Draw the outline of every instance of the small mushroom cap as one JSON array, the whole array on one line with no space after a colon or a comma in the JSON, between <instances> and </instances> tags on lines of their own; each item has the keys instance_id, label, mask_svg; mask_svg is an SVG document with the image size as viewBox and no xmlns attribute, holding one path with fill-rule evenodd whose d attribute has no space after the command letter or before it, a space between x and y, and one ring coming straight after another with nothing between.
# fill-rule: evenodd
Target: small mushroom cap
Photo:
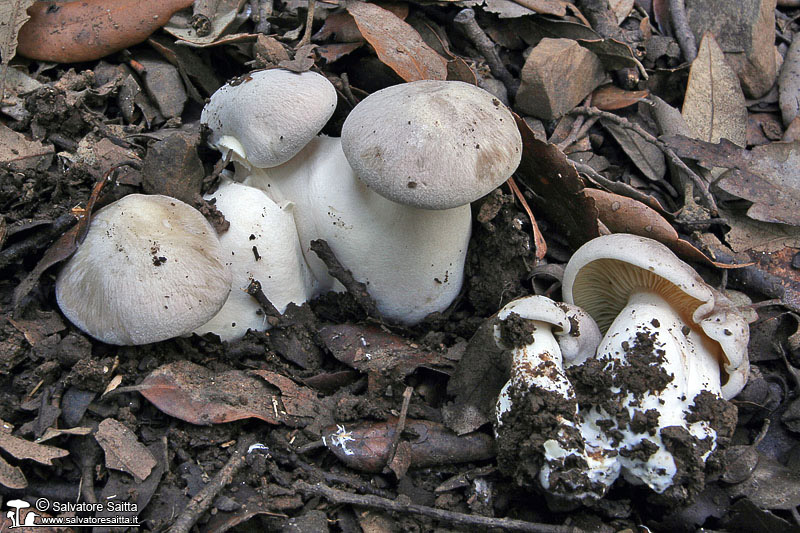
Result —
<instances>
[{"instance_id":1,"label":"small mushroom cap","mask_svg":"<svg viewBox=\"0 0 800 533\"><path fill-rule=\"evenodd\" d=\"M513 313L524 319L542 322L552 325L552 334L560 336L569 333L571 325L563 308L556 302L544 296L536 295L530 295L512 301L505 305L496 315L500 321L504 321ZM499 326L495 326L495 339L499 348L507 349L503 344Z\"/></svg>"},{"instance_id":2,"label":"small mushroom cap","mask_svg":"<svg viewBox=\"0 0 800 533\"><path fill-rule=\"evenodd\" d=\"M704 335L719 346L716 352L727 376L723 380L722 393L725 398L731 398L740 391L746 381L749 365L747 354L749 331L746 321L727 299L711 287L689 266L664 245L652 239L621 233L597 237L578 249L565 267L562 291L565 301L582 307L594 318L602 333L607 330L617 315L626 305L631 294L639 290L648 290L658 293L675 308L689 327L703 331Z\"/></svg>"},{"instance_id":3,"label":"small mushroom cap","mask_svg":"<svg viewBox=\"0 0 800 533\"><path fill-rule=\"evenodd\" d=\"M376 192L394 202L426 209L446 209L467 204L485 195L508 179L520 163L522 151L522 141L511 112L491 94L475 86L463 82L426 80L397 85L373 93L356 106L345 121L342 131L342 147L349 162L360 179Z\"/></svg>"},{"instance_id":4,"label":"small mushroom cap","mask_svg":"<svg viewBox=\"0 0 800 533\"><path fill-rule=\"evenodd\" d=\"M559 305L564 311L570 323L569 333L560 335L557 340L561 350L565 367L581 364L589 358L595 356L598 346L603 338L595 321L585 310L572 304L560 303Z\"/></svg>"},{"instance_id":5,"label":"small mushroom cap","mask_svg":"<svg viewBox=\"0 0 800 533\"><path fill-rule=\"evenodd\" d=\"M176 199L167 196L131 194L95 213L84 241L59 273L56 283L56 296L59 307L68 319L86 333L103 342L120 345L135 345L151 343L186 334L208 321L224 304L231 288L231 275L223 261L221 249L215 231L199 211Z\"/></svg>"},{"instance_id":6,"label":"small mushroom cap","mask_svg":"<svg viewBox=\"0 0 800 533\"><path fill-rule=\"evenodd\" d=\"M209 144L222 152L232 151L234 159L250 167L269 168L280 165L293 157L318 133L333 114L337 103L337 96L334 86L323 76L313 72L294 73L283 69L273 69L250 73L239 80L226 84L212 95L201 116L201 123L210 129Z\"/></svg>"}]
</instances>

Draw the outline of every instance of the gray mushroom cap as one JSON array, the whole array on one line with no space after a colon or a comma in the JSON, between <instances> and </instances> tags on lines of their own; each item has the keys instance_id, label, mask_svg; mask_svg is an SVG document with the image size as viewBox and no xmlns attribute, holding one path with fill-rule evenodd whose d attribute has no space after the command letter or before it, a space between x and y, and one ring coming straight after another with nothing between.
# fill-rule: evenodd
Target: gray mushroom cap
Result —
<instances>
[{"instance_id":1,"label":"gray mushroom cap","mask_svg":"<svg viewBox=\"0 0 800 533\"><path fill-rule=\"evenodd\" d=\"M213 317L225 303L231 287L231 275L224 262L216 233L200 212L178 200L167 196L131 194L95 213L83 243L60 271L56 283L56 297L59 306L66 317L83 331L102 342L120 345L135 345L151 343L190 333Z\"/></svg>"},{"instance_id":2,"label":"gray mushroom cap","mask_svg":"<svg viewBox=\"0 0 800 533\"><path fill-rule=\"evenodd\" d=\"M232 151L234 159L250 167L271 168L286 162L299 152L323 127L332 115L337 105L337 96L334 86L323 76L313 72L294 73L283 69L272 69L251 73L222 87L213 94L202 112L201 123L210 129L209 144L224 153Z\"/></svg>"},{"instance_id":3,"label":"gray mushroom cap","mask_svg":"<svg viewBox=\"0 0 800 533\"><path fill-rule=\"evenodd\" d=\"M360 179L377 193L395 202L425 209L447 209L467 204L485 195L508 179L520 163L522 151L521 137L511 112L491 94L475 86L463 82L426 80L392 86L372 94L357 105L345 121L342 131L342 147L349 162Z\"/></svg>"}]
</instances>

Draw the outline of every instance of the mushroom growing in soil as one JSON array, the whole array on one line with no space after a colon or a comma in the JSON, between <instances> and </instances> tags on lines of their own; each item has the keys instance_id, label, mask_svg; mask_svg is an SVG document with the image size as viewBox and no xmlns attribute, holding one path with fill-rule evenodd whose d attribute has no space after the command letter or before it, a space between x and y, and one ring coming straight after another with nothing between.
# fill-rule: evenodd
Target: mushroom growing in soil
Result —
<instances>
[{"instance_id":1,"label":"mushroom growing in soil","mask_svg":"<svg viewBox=\"0 0 800 533\"><path fill-rule=\"evenodd\" d=\"M214 145L233 150L238 164L235 179L265 191L276 203L291 201L304 257L313 274L314 295L343 288L328 274L327 268L310 249L310 241L324 239L343 266L352 272L356 280L364 283L384 318L409 325L449 306L461 288L471 224L470 204L508 179L519 163L522 149L520 135L510 112L489 93L461 82L415 82L391 87L370 95L351 112L344 126L342 138L316 137L290 159L268 157L262 153L272 143L257 141L258 131L274 137L270 117L246 113L234 95L242 86L255 94L261 81L256 76L238 86L227 86L225 99L212 99L203 115ZM264 147L254 159L255 150L245 145L244 140ZM287 91L273 87L266 94L281 95ZM408 194L397 193L396 189L412 191ZM243 117L228 119L238 113Z\"/></svg>"},{"instance_id":2,"label":"mushroom growing in soil","mask_svg":"<svg viewBox=\"0 0 800 533\"><path fill-rule=\"evenodd\" d=\"M207 195L205 200L213 200L214 204L230 224L229 229L219 237L225 263L230 268L232 275L231 293L222 309L209 321L194 331L199 334L210 332L218 335L223 341L230 341L243 337L247 330L263 331L269 328L265 314L256 300L244 291L252 280L259 281L263 292L279 312L283 313L290 301L298 305L308 300L312 291L311 274L303 257L293 217L293 205L287 202L278 204L258 189L224 179L215 192Z\"/></svg>"},{"instance_id":3,"label":"mushroom growing in soil","mask_svg":"<svg viewBox=\"0 0 800 533\"><path fill-rule=\"evenodd\" d=\"M698 274L663 245L651 239L625 234L614 234L593 239L576 252L566 266L562 288L564 299L587 310L605 334L596 355L568 372L578 397L584 426L596 429L620 453L618 458L624 477L635 484L645 484L671 502L688 500L703 489L707 457L729 438L736 424L736 408L727 401L743 389L749 370L747 351L749 332L747 322L730 301L704 282Z\"/></svg>"},{"instance_id":4,"label":"mushroom growing in soil","mask_svg":"<svg viewBox=\"0 0 800 533\"><path fill-rule=\"evenodd\" d=\"M231 274L224 262L222 250L214 230L199 211L176 199L160 195L131 194L93 214L89 229L84 240L59 273L56 282L56 296L58 304L65 316L83 331L102 342L120 345L138 345L161 341L190 333L213 317L225 303L231 288Z\"/></svg>"}]
</instances>

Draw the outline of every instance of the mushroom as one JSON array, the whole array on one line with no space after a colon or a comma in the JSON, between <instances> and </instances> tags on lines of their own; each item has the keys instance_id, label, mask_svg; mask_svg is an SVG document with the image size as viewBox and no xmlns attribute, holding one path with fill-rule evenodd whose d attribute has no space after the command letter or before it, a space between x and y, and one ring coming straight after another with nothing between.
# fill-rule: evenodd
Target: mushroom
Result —
<instances>
[{"instance_id":1,"label":"mushroom","mask_svg":"<svg viewBox=\"0 0 800 533\"><path fill-rule=\"evenodd\" d=\"M229 229L219 237L225 264L229 267L232 274L231 293L221 310L208 322L194 332L200 334L211 332L217 334L224 342L242 338L248 329L261 332L269 328L266 317L257 301L244 290L254 278L260 282L262 291L279 312L283 313L290 301L298 305L308 300L313 290L312 276L302 254L293 215L293 206L290 202L276 203L260 190L225 179L214 193L205 196L205 200L213 200L214 204L230 224Z\"/></svg>"},{"instance_id":2,"label":"mushroom","mask_svg":"<svg viewBox=\"0 0 800 533\"><path fill-rule=\"evenodd\" d=\"M214 316L224 304L231 288L231 274L224 262L221 248L214 230L199 211L176 199L167 196L131 194L93 214L89 229L84 240L59 273L56 282L56 296L58 304L65 316L84 332L105 343L121 345L135 345L151 343L190 333Z\"/></svg>"},{"instance_id":3,"label":"mushroom","mask_svg":"<svg viewBox=\"0 0 800 533\"><path fill-rule=\"evenodd\" d=\"M210 130L209 144L225 154L230 151L233 160L248 167L262 168L275 167L291 159L319 132L332 115L336 107L337 95L333 86L324 76L310 71L297 73L282 69L273 69L253 72L239 78L218 89L211 97L201 113L201 123Z\"/></svg>"},{"instance_id":4,"label":"mushroom","mask_svg":"<svg viewBox=\"0 0 800 533\"><path fill-rule=\"evenodd\" d=\"M461 82L424 80L392 86L374 93L358 104L348 116L342 130L342 148L359 178L378 194L395 202L424 209L447 209L465 205L484 196L507 180L520 164L522 149L521 137L511 113L500 101L489 93L473 85Z\"/></svg>"},{"instance_id":5,"label":"mushroom","mask_svg":"<svg viewBox=\"0 0 800 533\"><path fill-rule=\"evenodd\" d=\"M496 404L495 432L497 437L498 459L501 469L511 474L520 485L540 485L547 493L578 499L600 497L617 476L619 470L613 450L591 430L584 435L576 395L564 369L565 354L573 361L592 357L601 337L591 318L579 308L555 302L544 296L528 296L510 302L497 313L494 328L494 340L499 349L511 352L510 379L502 388Z\"/></svg>"},{"instance_id":6,"label":"mushroom","mask_svg":"<svg viewBox=\"0 0 800 533\"><path fill-rule=\"evenodd\" d=\"M736 424L735 408L728 401L744 387L748 373L747 348L749 333L746 321L727 299L705 283L698 274L663 245L653 240L628 234L614 234L593 239L575 253L566 266L562 289L565 300L586 309L605 334L595 356L570 370L570 376L578 394L585 426L594 429L612 445L619 448L619 461L626 479L634 483L643 483L673 501L684 501L703 488L705 464L710 454L728 439Z\"/></svg>"},{"instance_id":7,"label":"mushroom","mask_svg":"<svg viewBox=\"0 0 800 533\"><path fill-rule=\"evenodd\" d=\"M214 120L205 118L216 146L231 148L238 163L236 179L266 192L276 203L291 201L304 256L314 276L314 295L343 288L328 274L326 266L310 251L310 241L323 238L356 280L365 283L384 318L411 326L432 312L445 310L461 289L471 222L470 201L476 200L509 178L521 158L521 139L511 114L499 101L477 87L458 82L425 82L390 87L371 95L356 106L344 124L342 140L321 136L312 140L292 158L277 166L265 165L262 159L250 159L253 150L229 140L245 138L235 130L246 123L249 132L266 131L267 121L256 115L226 123L224 118L241 109L213 111ZM388 192L394 187L407 190L419 186L409 197ZM393 151L392 162L409 161L402 169L392 169L386 158ZM358 148L362 142L371 142L374 150ZM232 104L232 99L214 101L214 105ZM370 176L383 180L384 185L372 184ZM364 175L352 168L364 163ZM247 83L253 85L261 79L255 78Z\"/></svg>"}]
</instances>

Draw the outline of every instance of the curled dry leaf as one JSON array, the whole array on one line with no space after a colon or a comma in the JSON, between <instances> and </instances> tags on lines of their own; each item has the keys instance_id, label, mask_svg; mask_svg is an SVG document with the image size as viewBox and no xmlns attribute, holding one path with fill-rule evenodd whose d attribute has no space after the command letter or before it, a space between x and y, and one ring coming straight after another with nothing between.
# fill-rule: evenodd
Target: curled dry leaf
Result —
<instances>
[{"instance_id":1,"label":"curled dry leaf","mask_svg":"<svg viewBox=\"0 0 800 533\"><path fill-rule=\"evenodd\" d=\"M489 459L494 456L494 446L492 437L483 433L474 433L458 436L441 424L424 420L407 419L401 438L402 449L411 467L424 467ZM323 433L322 441L334 454L337 458L351 468L367 472L380 472L387 465L396 433L398 419L394 417L384 422L372 422L355 425L338 424L327 428Z\"/></svg>"},{"instance_id":2,"label":"curled dry leaf","mask_svg":"<svg viewBox=\"0 0 800 533\"><path fill-rule=\"evenodd\" d=\"M533 204L556 229L562 235L576 248L591 239L599 236L598 213L592 201L580 194L584 186L575 168L558 147L536 139L533 132L524 120L514 115L522 136L523 144L522 160L515 174L523 184L534 192Z\"/></svg>"},{"instance_id":3,"label":"curled dry leaf","mask_svg":"<svg viewBox=\"0 0 800 533\"><path fill-rule=\"evenodd\" d=\"M105 453L107 468L126 472L132 475L139 481L146 479L156 465L156 461L149 451L137 438L133 431L115 419L106 418L99 425L95 438Z\"/></svg>"},{"instance_id":4,"label":"curled dry leaf","mask_svg":"<svg viewBox=\"0 0 800 533\"><path fill-rule=\"evenodd\" d=\"M280 380L272 374L255 376L236 370L217 373L188 361L179 361L159 367L152 372L136 389L160 410L169 415L193 424L207 425L249 418L256 418L272 424L284 423L293 427L304 425L308 417L316 416L313 406L298 409L297 402L311 402L316 399L314 394L296 385L291 388L287 387L286 378ZM283 390L287 390L286 404L278 388L271 386L274 381Z\"/></svg>"},{"instance_id":5,"label":"curled dry leaf","mask_svg":"<svg viewBox=\"0 0 800 533\"><path fill-rule=\"evenodd\" d=\"M784 125L787 126L797 117L800 112L800 33L796 33L792 43L787 52L782 65L778 82L779 88L779 103Z\"/></svg>"},{"instance_id":6,"label":"curled dry leaf","mask_svg":"<svg viewBox=\"0 0 800 533\"><path fill-rule=\"evenodd\" d=\"M175 12L191 5L193 0L77 0L63 3L36 2L27 10L31 18L20 28L18 52L26 57L39 60L66 63L95 60L146 40L149 35L164 25Z\"/></svg>"},{"instance_id":7,"label":"curled dry leaf","mask_svg":"<svg viewBox=\"0 0 800 533\"><path fill-rule=\"evenodd\" d=\"M357 1L351 1L347 3L347 10L353 17L360 32L369 44L374 48L379 59L407 82L422 80L445 80L447 76L447 61L426 44L416 30L392 12L376 5Z\"/></svg>"},{"instance_id":8,"label":"curled dry leaf","mask_svg":"<svg viewBox=\"0 0 800 533\"><path fill-rule=\"evenodd\" d=\"M705 141L715 143L724 138L740 146L745 146L746 140L747 112L744 96L737 75L725 60L724 54L711 33L707 31L700 44L697 57L692 64L682 109L682 113L690 130L695 138Z\"/></svg>"},{"instance_id":9,"label":"curled dry leaf","mask_svg":"<svg viewBox=\"0 0 800 533\"><path fill-rule=\"evenodd\" d=\"M737 266L714 262L690 243L680 238L677 232L669 222L656 211L644 204L634 199L596 189L584 189L581 194L593 199L599 215L599 219L612 233L629 233L654 239L666 245L677 254L685 259L723 268L735 268Z\"/></svg>"}]
</instances>

